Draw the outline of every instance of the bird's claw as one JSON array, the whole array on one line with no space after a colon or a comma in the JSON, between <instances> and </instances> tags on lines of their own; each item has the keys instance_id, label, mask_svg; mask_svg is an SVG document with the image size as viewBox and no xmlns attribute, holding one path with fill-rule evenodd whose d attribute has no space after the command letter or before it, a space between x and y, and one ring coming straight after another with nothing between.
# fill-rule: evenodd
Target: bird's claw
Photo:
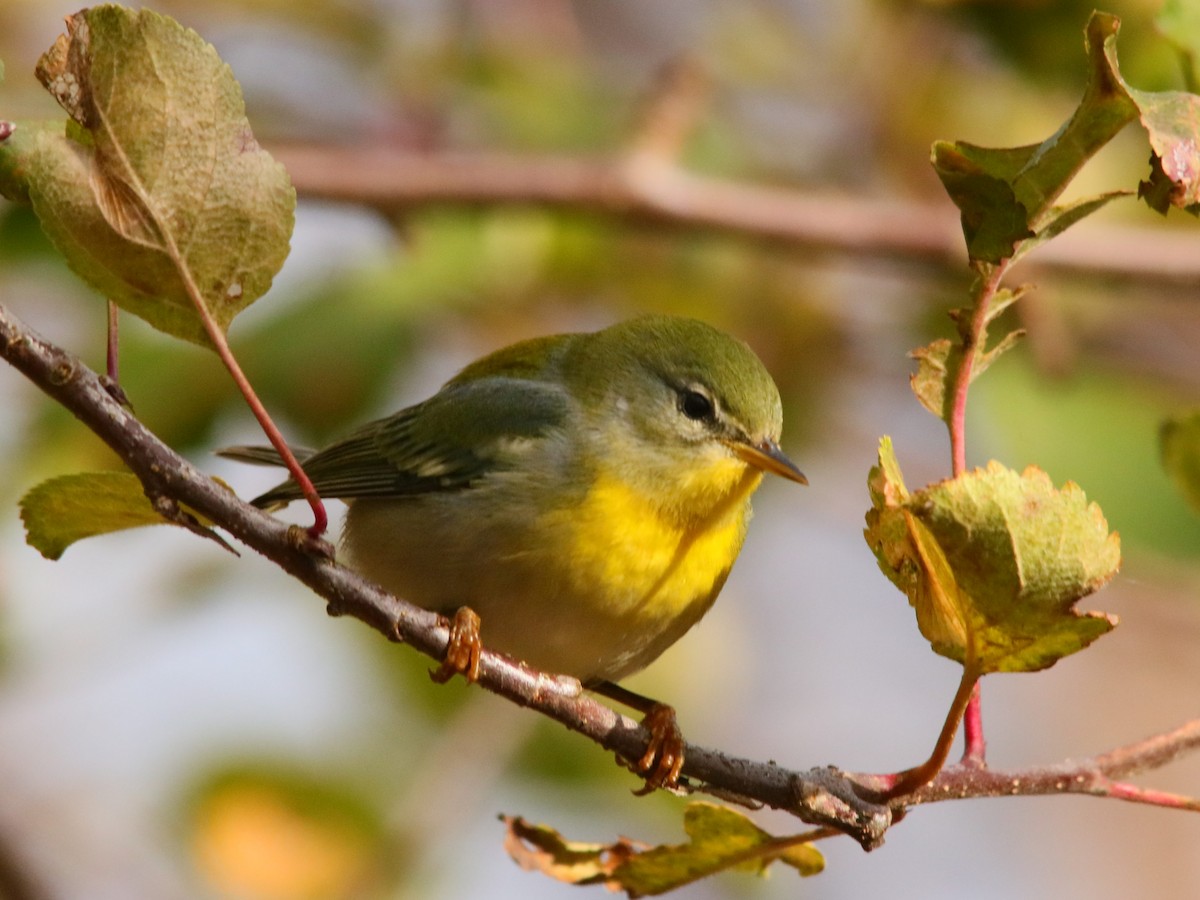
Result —
<instances>
[{"instance_id":1,"label":"bird's claw","mask_svg":"<svg viewBox=\"0 0 1200 900\"><path fill-rule=\"evenodd\" d=\"M462 674L468 683L474 683L478 678L481 653L482 649L480 617L469 607L464 606L459 608L450 622L448 643L443 662L439 668L430 670L430 678L437 683L444 683L457 674Z\"/></svg>"},{"instance_id":2,"label":"bird's claw","mask_svg":"<svg viewBox=\"0 0 1200 900\"><path fill-rule=\"evenodd\" d=\"M631 768L645 778L646 784L634 793L639 797L661 788L670 790L678 787L678 781L684 761L684 741L673 707L665 704L657 703L646 712L641 724L652 734L645 753Z\"/></svg>"}]
</instances>

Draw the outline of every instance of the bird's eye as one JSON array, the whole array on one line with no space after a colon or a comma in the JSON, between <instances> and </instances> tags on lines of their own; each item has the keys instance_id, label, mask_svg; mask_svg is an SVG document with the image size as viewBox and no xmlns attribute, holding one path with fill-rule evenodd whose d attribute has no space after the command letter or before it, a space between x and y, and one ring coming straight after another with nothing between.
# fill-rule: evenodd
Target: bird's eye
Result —
<instances>
[{"instance_id":1,"label":"bird's eye","mask_svg":"<svg viewBox=\"0 0 1200 900\"><path fill-rule=\"evenodd\" d=\"M685 389L679 393L678 407L685 416L696 421L711 421L715 414L715 408L712 399L702 392L692 389Z\"/></svg>"}]
</instances>

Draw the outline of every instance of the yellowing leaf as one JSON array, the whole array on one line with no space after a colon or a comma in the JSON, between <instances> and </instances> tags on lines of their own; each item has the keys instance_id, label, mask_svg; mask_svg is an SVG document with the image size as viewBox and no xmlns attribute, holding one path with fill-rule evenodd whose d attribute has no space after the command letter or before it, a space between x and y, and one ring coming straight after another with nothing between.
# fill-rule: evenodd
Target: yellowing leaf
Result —
<instances>
[{"instance_id":1,"label":"yellowing leaf","mask_svg":"<svg viewBox=\"0 0 1200 900\"><path fill-rule=\"evenodd\" d=\"M918 369L910 378L910 385L919 402L930 412L944 421L949 421L950 411L947 407L948 386L962 359L961 345L953 343L948 339L936 339L928 345L911 351L910 356L918 362Z\"/></svg>"},{"instance_id":2,"label":"yellowing leaf","mask_svg":"<svg viewBox=\"0 0 1200 900\"><path fill-rule=\"evenodd\" d=\"M970 601L959 589L951 564L934 536L920 520L905 509L902 515L909 544L901 545L906 554L900 558L902 564L912 561L916 564L911 574L908 592L917 614L920 629L936 651L962 661L967 654L954 652L958 648L967 648L972 636L967 617Z\"/></svg>"},{"instance_id":3,"label":"yellowing leaf","mask_svg":"<svg viewBox=\"0 0 1200 900\"><path fill-rule=\"evenodd\" d=\"M1117 59L1116 42L1119 20L1107 14L1093 13L1087 29L1088 45L1094 68L1093 80L1102 80L1114 96L1118 95L1132 108L1145 130L1152 152L1152 172L1149 180L1139 185L1139 194L1151 207L1164 214L1171 205L1194 213L1200 212L1200 96L1182 91L1147 92L1134 89L1126 83L1120 72Z\"/></svg>"},{"instance_id":4,"label":"yellowing leaf","mask_svg":"<svg viewBox=\"0 0 1200 900\"><path fill-rule=\"evenodd\" d=\"M805 844L788 844L786 839L777 839L761 829L738 811L713 804L697 802L689 804L685 813L684 826L690 840L684 844L654 847L631 856L615 869L612 877L633 897L662 894L718 872L733 868L761 875L777 860L796 868L803 877L823 871L824 861L819 851Z\"/></svg>"},{"instance_id":5,"label":"yellowing leaf","mask_svg":"<svg viewBox=\"0 0 1200 900\"><path fill-rule=\"evenodd\" d=\"M1169 418L1162 423L1160 430L1160 448L1164 468L1178 489L1195 511L1200 512L1200 411Z\"/></svg>"},{"instance_id":6,"label":"yellowing leaf","mask_svg":"<svg viewBox=\"0 0 1200 900\"><path fill-rule=\"evenodd\" d=\"M128 472L95 472L60 476L40 483L25 494L20 501L21 515L26 531L26 541L48 559L58 559L68 546L84 538L131 528L170 523L154 509L136 476Z\"/></svg>"},{"instance_id":7,"label":"yellowing leaf","mask_svg":"<svg viewBox=\"0 0 1200 900\"><path fill-rule=\"evenodd\" d=\"M567 841L555 830L547 826L532 824L519 817L500 816L506 827L505 850L526 871L539 871L557 880L571 884L582 885L608 882L612 872L621 861L636 851L634 844L623 838L611 844L590 843Z\"/></svg>"},{"instance_id":8,"label":"yellowing leaf","mask_svg":"<svg viewBox=\"0 0 1200 900\"><path fill-rule=\"evenodd\" d=\"M814 848L793 838L774 838L737 811L714 804L697 802L688 805L683 823L690 840L685 844L648 847L622 838L610 845L565 841L558 832L545 826L532 825L519 818L503 817L508 831L506 849L523 868L540 871L558 880L574 884L604 884L611 890L624 890L630 898L662 894L718 872L736 869L762 875L776 861L792 866L803 876L819 873L825 867L822 855Z\"/></svg>"},{"instance_id":9,"label":"yellowing leaf","mask_svg":"<svg viewBox=\"0 0 1200 900\"><path fill-rule=\"evenodd\" d=\"M38 77L71 117L66 127L19 123L12 139L0 143L0 194L30 201L45 230L75 272L105 296L166 332L206 346L210 343L192 297L197 295L223 330L237 313L264 293L287 255L295 198L287 174L255 141L244 112L240 87L211 45L169 18L144 10L99 5L68 17L67 30L37 64Z\"/></svg>"},{"instance_id":10,"label":"yellowing leaf","mask_svg":"<svg viewBox=\"0 0 1200 900\"><path fill-rule=\"evenodd\" d=\"M894 448L890 437L885 435L880 439L879 464L870 470L868 482L869 491L874 506L898 506L908 499L909 493L906 487L894 452Z\"/></svg>"},{"instance_id":11,"label":"yellowing leaf","mask_svg":"<svg viewBox=\"0 0 1200 900\"><path fill-rule=\"evenodd\" d=\"M1154 153L1151 160L1151 173L1148 179L1139 184L1138 194L1152 209L1164 215L1174 206L1195 215L1200 214L1200 97L1182 92L1173 92L1157 94L1134 91L1129 92L1139 100L1142 121L1147 130Z\"/></svg>"},{"instance_id":12,"label":"yellowing leaf","mask_svg":"<svg viewBox=\"0 0 1200 900\"><path fill-rule=\"evenodd\" d=\"M889 439L884 438L869 481L872 504L864 534L883 572L910 598L921 630L936 652L963 663L972 662L981 672L1038 670L1084 647L1117 624L1114 616L1073 611L1074 603L1108 583L1120 565L1119 537L1109 531L1101 511L1072 482L1056 490L1045 473L1032 467L1019 474L994 462L985 467L910 494L894 486L900 474Z\"/></svg>"},{"instance_id":13,"label":"yellowing leaf","mask_svg":"<svg viewBox=\"0 0 1200 900\"><path fill-rule=\"evenodd\" d=\"M264 772L233 773L210 786L196 799L191 817L191 850L197 868L209 883L215 896L283 900L303 900L376 895L368 886L378 886L380 852L378 826L370 810L363 809L352 796L344 795L336 787L301 777L290 777Z\"/></svg>"}]
</instances>

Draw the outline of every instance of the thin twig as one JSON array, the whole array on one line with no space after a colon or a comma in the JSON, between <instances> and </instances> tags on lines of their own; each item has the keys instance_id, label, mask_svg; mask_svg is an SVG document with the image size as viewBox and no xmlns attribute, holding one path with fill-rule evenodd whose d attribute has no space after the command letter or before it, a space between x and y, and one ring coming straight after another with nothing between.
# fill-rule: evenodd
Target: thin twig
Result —
<instances>
[{"instance_id":1,"label":"thin twig","mask_svg":"<svg viewBox=\"0 0 1200 900\"><path fill-rule=\"evenodd\" d=\"M119 374L119 310L117 304L111 300L107 300L106 374L109 380L113 385L119 385L120 381Z\"/></svg>"},{"instance_id":2,"label":"thin twig","mask_svg":"<svg viewBox=\"0 0 1200 900\"><path fill-rule=\"evenodd\" d=\"M906 804L915 805L964 798L1076 794L1141 803L1189 811L1200 811L1200 799L1132 786L1116 780L1143 771L1157 769L1186 754L1200 750L1200 719L1194 719L1168 731L1084 760L1070 760L1057 764L1006 771L987 769L968 764L947 767L929 784L904 798ZM854 776L863 786L872 786L881 791L886 789L887 781L877 776Z\"/></svg>"},{"instance_id":3,"label":"thin twig","mask_svg":"<svg viewBox=\"0 0 1200 900\"><path fill-rule=\"evenodd\" d=\"M981 674L977 666L965 663L959 685L930 758L920 765L886 778L893 779L889 788L884 792L883 799L887 801L905 797L932 781L943 767L949 756L959 724L973 699L977 696L976 692Z\"/></svg>"},{"instance_id":4,"label":"thin twig","mask_svg":"<svg viewBox=\"0 0 1200 900\"><path fill-rule=\"evenodd\" d=\"M984 351L991 304L1009 267L1009 259L996 264L979 264L969 322L959 321L959 332L962 342L958 367L950 374L950 382L946 388L950 401L947 423L950 439L953 477L960 477L966 472L966 411L970 385L975 375L975 364ZM986 766L986 743L983 732L980 684L977 677L973 682L971 692L963 711L964 735L963 763L978 766Z\"/></svg>"},{"instance_id":5,"label":"thin twig","mask_svg":"<svg viewBox=\"0 0 1200 900\"><path fill-rule=\"evenodd\" d=\"M153 201L140 176L123 153L112 154L111 162L119 167L125 183L134 192L153 224L153 231L159 242L159 249L171 260L208 338L287 470L313 511L314 521L308 532L315 549L322 546L320 539L327 529L328 517L321 498L246 377L231 349L224 331L217 323L208 303L196 282L192 268L176 240L175 230ZM110 322L115 323L115 306L110 300ZM108 129L107 120L101 115L100 127ZM121 144L114 136L114 144Z\"/></svg>"},{"instance_id":6,"label":"thin twig","mask_svg":"<svg viewBox=\"0 0 1200 900\"><path fill-rule=\"evenodd\" d=\"M1135 743L1121 747L1097 756L1094 762L1096 769L1111 778L1121 778L1165 766L1189 751L1200 749L1200 718L1185 723L1170 731L1154 735Z\"/></svg>"},{"instance_id":7,"label":"thin twig","mask_svg":"<svg viewBox=\"0 0 1200 900\"><path fill-rule=\"evenodd\" d=\"M224 332L216 322L192 275L191 270L175 243L173 236L165 229L160 229L167 253L174 262L187 293L215 350L269 441L312 510L315 522L307 530L315 548L328 526L328 519L324 504L314 486L253 388L232 351Z\"/></svg>"},{"instance_id":8,"label":"thin twig","mask_svg":"<svg viewBox=\"0 0 1200 900\"><path fill-rule=\"evenodd\" d=\"M120 383L119 372L119 307L111 298L107 303L106 354L106 388L113 397L129 409L133 408Z\"/></svg>"},{"instance_id":9,"label":"thin twig","mask_svg":"<svg viewBox=\"0 0 1200 900\"><path fill-rule=\"evenodd\" d=\"M992 300L1008 267L1005 261L995 265L985 265L981 267L970 312L970 322L960 328L961 344L961 360L952 374L951 383L946 387L951 400L949 417L947 423L950 435L952 463L952 471L955 478L966 472L965 423L967 400L970 386L975 374L975 365L984 348L983 344Z\"/></svg>"},{"instance_id":10,"label":"thin twig","mask_svg":"<svg viewBox=\"0 0 1200 900\"><path fill-rule=\"evenodd\" d=\"M976 681L970 698L963 715L964 749L962 759L962 763L977 766L986 765L986 742L984 737L983 728L981 702L981 683Z\"/></svg>"}]
</instances>

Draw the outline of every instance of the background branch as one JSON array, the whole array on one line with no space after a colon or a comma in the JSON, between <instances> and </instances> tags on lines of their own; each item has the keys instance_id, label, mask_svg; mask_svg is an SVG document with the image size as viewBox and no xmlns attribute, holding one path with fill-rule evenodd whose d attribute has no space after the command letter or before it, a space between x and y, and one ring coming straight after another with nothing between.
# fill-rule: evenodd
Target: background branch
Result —
<instances>
[{"instance_id":1,"label":"background branch","mask_svg":"<svg viewBox=\"0 0 1200 900\"><path fill-rule=\"evenodd\" d=\"M965 263L958 213L949 200L934 204L814 194L779 186L764 186L694 175L661 158L648 172L643 160L548 156L523 157L489 153L412 153L381 147L347 147L288 144L271 146L272 155L286 166L298 191L304 196L368 206L389 214L419 206L524 204L613 215L681 228L710 229L811 250L962 269ZM1192 234L1163 229L1094 224L1089 221L1038 248L1036 267L1100 277L1135 279L1145 284L1200 284L1200 261Z\"/></svg>"}]
</instances>

